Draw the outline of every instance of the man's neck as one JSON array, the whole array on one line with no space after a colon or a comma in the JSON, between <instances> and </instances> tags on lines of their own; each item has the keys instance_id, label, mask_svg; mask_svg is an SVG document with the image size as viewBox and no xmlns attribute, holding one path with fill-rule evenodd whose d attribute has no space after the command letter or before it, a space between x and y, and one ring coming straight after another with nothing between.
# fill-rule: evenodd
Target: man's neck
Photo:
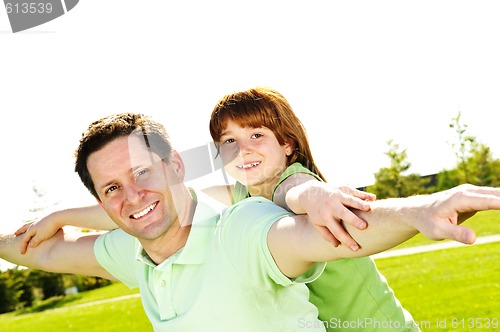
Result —
<instances>
[{"instance_id":1,"label":"man's neck","mask_svg":"<svg viewBox=\"0 0 500 332\"><path fill-rule=\"evenodd\" d=\"M191 230L191 226L196 208L197 202L195 194L186 188L184 204L179 204L178 219L175 221L164 235L157 239L148 243L142 243L144 249L151 259L157 264L159 264L173 255L185 246Z\"/></svg>"}]
</instances>

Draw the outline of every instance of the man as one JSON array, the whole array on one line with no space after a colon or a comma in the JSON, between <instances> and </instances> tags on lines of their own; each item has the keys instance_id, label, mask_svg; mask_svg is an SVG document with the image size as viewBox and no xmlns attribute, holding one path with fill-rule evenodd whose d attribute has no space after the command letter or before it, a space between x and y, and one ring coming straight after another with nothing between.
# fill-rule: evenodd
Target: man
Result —
<instances>
[{"instance_id":1,"label":"man","mask_svg":"<svg viewBox=\"0 0 500 332\"><path fill-rule=\"evenodd\" d=\"M355 252L342 246L335 247L325 240L306 216L295 216L262 198L250 198L225 210L221 216L219 206L208 198L187 188L184 183L184 165L177 152L173 150L163 127L149 118L135 114L118 114L94 122L83 136L76 153L76 170L83 182L108 214L121 229L101 235L60 233L22 256L19 252L20 237L6 236L0 237L0 257L15 263L48 271L91 275L120 280L131 287L139 287L146 312L156 330L188 331L201 329L213 331L285 331L324 330L323 323L318 320L316 308L308 302L307 288L302 284L320 275L325 261L349 257L365 256L387 249L408 239L419 231L431 239L449 238L466 243L474 243L475 235L471 229L456 225L459 213L490 209L500 209L500 189L483 187L463 186L437 194L401 199L393 199L375 202L369 212L353 211L370 224L367 229L360 231L346 223L347 230L362 247ZM328 184L310 182L297 189L296 199L307 198L307 193L329 192Z\"/></svg>"}]
</instances>

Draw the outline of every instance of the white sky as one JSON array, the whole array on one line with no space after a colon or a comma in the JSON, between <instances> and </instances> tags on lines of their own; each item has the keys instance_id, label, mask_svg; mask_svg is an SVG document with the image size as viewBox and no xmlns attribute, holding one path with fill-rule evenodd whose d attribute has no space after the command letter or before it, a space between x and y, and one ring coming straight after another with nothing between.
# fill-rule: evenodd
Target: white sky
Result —
<instances>
[{"instance_id":1,"label":"white sky","mask_svg":"<svg viewBox=\"0 0 500 332\"><path fill-rule=\"evenodd\" d=\"M165 124L180 151L203 144L209 140L208 119L213 106L221 96L234 90L259 85L273 86L285 95L307 128L313 152L322 171L332 183L360 186L373 183L373 174L388 163L386 142L391 138L407 149L413 172L424 174L433 173L453 165L454 159L449 143L453 136L448 124L460 109L470 131L492 149L496 158L500 158L497 117L500 107L500 47L499 4L495 1L254 1L239 4L235 1L153 1L108 0L104 1L82 1L69 13L51 22L18 34L12 34L6 13L0 9L0 109L2 114L0 171L3 176L2 215L0 230L13 227L28 217L26 212L34 205L33 184L46 191L48 202L61 201L58 208L94 202L73 173L72 155L82 132L91 121L114 112L131 111L148 114Z\"/></svg>"}]
</instances>

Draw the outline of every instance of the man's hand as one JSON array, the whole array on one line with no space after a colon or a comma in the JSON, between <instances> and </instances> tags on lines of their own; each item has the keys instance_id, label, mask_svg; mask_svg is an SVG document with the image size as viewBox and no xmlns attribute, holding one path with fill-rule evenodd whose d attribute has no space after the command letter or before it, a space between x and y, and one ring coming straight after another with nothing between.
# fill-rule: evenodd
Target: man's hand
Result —
<instances>
[{"instance_id":1,"label":"man's hand","mask_svg":"<svg viewBox=\"0 0 500 332\"><path fill-rule=\"evenodd\" d=\"M309 269L314 262L322 262L345 258L368 256L391 248L407 240L420 232L426 237L433 240L449 239L468 244L474 243L476 236L473 230L460 224L476 212L486 210L500 210L500 188L484 187L469 185L462 185L452 189L428 195L422 195L403 198L392 198L371 202L371 209L367 211L352 209L353 213L367 222L369 226L365 230L360 230L348 223L343 224L347 231L360 245L360 250L353 251L343 246L334 247L324 240L311 222L307 222L308 216L298 216L283 218L275 222L268 235L269 247L275 261L282 272L289 277L297 277Z\"/></svg>"},{"instance_id":2,"label":"man's hand","mask_svg":"<svg viewBox=\"0 0 500 332\"><path fill-rule=\"evenodd\" d=\"M475 242L476 236L475 232L467 226L458 226L479 211L493 209L500 209L500 188L484 187L465 184L451 189L426 196L418 196L414 198L422 199L422 206L413 216L413 225L426 237L433 240L451 239L466 244L471 244Z\"/></svg>"}]
</instances>

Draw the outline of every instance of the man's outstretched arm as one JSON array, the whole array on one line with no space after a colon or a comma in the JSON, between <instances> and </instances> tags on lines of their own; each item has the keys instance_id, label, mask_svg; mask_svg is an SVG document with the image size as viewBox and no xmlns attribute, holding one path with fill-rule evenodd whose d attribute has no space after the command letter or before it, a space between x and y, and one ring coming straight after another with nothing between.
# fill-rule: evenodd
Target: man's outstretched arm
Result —
<instances>
[{"instance_id":1,"label":"man's outstretched arm","mask_svg":"<svg viewBox=\"0 0 500 332\"><path fill-rule=\"evenodd\" d=\"M94 243L99 234L89 234L65 230L58 231L54 237L42 243L35 249L29 249L25 254L21 254L19 250L23 236L16 236L12 234L4 235L0 235L0 258L4 259L12 263L49 272L62 273L78 274L82 275L97 276L112 280L117 280L112 276L98 263L94 253Z\"/></svg>"},{"instance_id":2,"label":"man's outstretched arm","mask_svg":"<svg viewBox=\"0 0 500 332\"><path fill-rule=\"evenodd\" d=\"M429 239L435 240L450 239L464 243L470 244L475 241L475 234L473 230L459 224L479 210L500 209L500 188L482 187L463 185L452 189L434 194L376 201L371 204L371 211L364 211L352 210L369 224L365 230L357 229L346 223L345 227L356 242L360 244L360 249L354 252L344 246L336 247L325 241L306 216L299 216L283 218L275 223L268 234L268 244L273 257L281 271L289 277L295 277L305 272L316 262L334 260L349 257L357 257L366 256L389 249L407 240L420 232ZM310 185L324 185L311 182Z\"/></svg>"}]
</instances>

